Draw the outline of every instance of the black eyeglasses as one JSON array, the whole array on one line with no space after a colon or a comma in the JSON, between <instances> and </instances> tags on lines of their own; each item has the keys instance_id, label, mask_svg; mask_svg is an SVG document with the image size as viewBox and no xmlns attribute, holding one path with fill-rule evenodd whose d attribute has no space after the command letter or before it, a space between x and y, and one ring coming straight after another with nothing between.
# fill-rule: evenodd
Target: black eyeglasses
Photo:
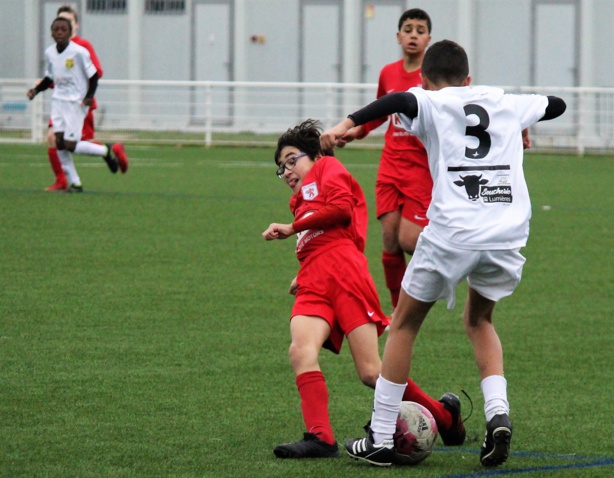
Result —
<instances>
[{"instance_id":1,"label":"black eyeglasses","mask_svg":"<svg viewBox=\"0 0 614 478\"><path fill-rule=\"evenodd\" d=\"M284 164L280 165L278 169L276 171L276 175L281 179L283 178L285 170L291 170L295 167L298 160L302 157L307 155L307 153L301 153L299 154L289 158Z\"/></svg>"}]
</instances>

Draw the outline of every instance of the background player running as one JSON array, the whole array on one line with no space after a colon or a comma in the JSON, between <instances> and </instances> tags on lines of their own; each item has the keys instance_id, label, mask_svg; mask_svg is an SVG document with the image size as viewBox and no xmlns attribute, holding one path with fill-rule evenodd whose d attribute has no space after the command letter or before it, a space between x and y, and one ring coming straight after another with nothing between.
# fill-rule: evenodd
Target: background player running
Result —
<instances>
[{"instance_id":1,"label":"background player running","mask_svg":"<svg viewBox=\"0 0 614 478\"><path fill-rule=\"evenodd\" d=\"M417 137L403 128L398 116L395 112L390 115L376 180L376 213L381 225L382 239L382 262L386 285L389 290L393 309L397 305L402 279L407 265L405 254L413 254L419 234L428 223L426 212L431 199L432 182L425 148ZM396 37L402 51L402 59L384 66L380 72L377 94L378 98L391 93L404 91L422 84L421 70L423 58L431 39L432 22L427 12L417 7L404 12L399 19ZM343 137L344 143L363 138L386 121L389 117L382 117L351 129Z\"/></svg>"},{"instance_id":2,"label":"background player running","mask_svg":"<svg viewBox=\"0 0 614 478\"><path fill-rule=\"evenodd\" d=\"M72 158L71 152L82 154L101 156L107 163L112 172L116 172L119 168L124 174L128 168L128 160L123 145L117 143L111 147L81 140L85 118L94 101L94 96L98 82L98 75L88 50L71 41L72 24L69 18L58 17L52 22L51 31L56 44L50 46L45 52L46 69L44 78L33 88L27 92L28 99L32 99L40 92L54 85L54 90L51 105L51 116L58 154L64 172L68 177L68 191L81 192L83 188Z\"/></svg>"}]
</instances>

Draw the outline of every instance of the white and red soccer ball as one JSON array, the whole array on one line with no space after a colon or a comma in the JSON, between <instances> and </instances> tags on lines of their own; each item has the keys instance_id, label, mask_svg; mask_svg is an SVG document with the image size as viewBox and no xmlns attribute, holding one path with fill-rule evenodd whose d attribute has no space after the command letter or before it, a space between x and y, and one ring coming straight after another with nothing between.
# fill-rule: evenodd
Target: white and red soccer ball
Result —
<instances>
[{"instance_id":1,"label":"white and red soccer ball","mask_svg":"<svg viewBox=\"0 0 614 478\"><path fill-rule=\"evenodd\" d=\"M395 464L400 465L415 465L421 462L431 454L438 434L437 426L434 418L430 411L423 406L414 402L404 401L401 405L394 436L394 445L397 456Z\"/></svg>"}]
</instances>

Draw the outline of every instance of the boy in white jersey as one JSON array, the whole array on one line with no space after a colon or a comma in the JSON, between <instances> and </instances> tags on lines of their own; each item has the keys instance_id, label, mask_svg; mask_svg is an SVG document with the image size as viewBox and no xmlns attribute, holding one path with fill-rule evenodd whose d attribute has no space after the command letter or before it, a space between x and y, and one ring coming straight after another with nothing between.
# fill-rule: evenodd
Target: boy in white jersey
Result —
<instances>
[{"instance_id":1,"label":"boy in white jersey","mask_svg":"<svg viewBox=\"0 0 614 478\"><path fill-rule=\"evenodd\" d=\"M352 115L321 135L322 147L329 149L344 142L344 134L351 128L387 114L398 113L405 128L419 137L427 148L430 171L434 182L432 198L427 214L429 221L418 241L415 253L403 279L401 295L394 313L384 352L381 374L377 382L371 424L367 437L348 441L345 448L350 456L380 466L389 466L394 460L393 435L403 392L409 375L414 341L428 312L438 299L446 299L450 309L455 305L455 287L466 278L469 288L464 315L465 329L473 347L485 402L486 434L479 458L483 466L499 466L508 458L512 433L501 343L492 323L492 316L496 301L511 294L520 281L524 258L519 251L527 242L531 210L528 192L522 169L523 155L522 131L538 121L556 118L565 112L565 102L558 97L535 95L507 95L500 89L489 87L469 87L470 79L466 52L454 42L445 40L432 45L427 51L422 65L423 89L412 88L406 92L386 95Z\"/></svg>"},{"instance_id":2,"label":"boy in white jersey","mask_svg":"<svg viewBox=\"0 0 614 478\"><path fill-rule=\"evenodd\" d=\"M97 70L87 49L71 41L72 27L70 20L64 17L57 17L52 23L51 28L52 36L56 43L45 50L46 67L45 76L42 81L26 93L30 101L40 92L45 90L54 84L54 91L51 106L51 115L59 157L70 184L69 191L82 192L81 181L74 165L71 152L103 157L112 170L126 172L129 163L122 145L121 150L81 140L84 120L92 103L98 82Z\"/></svg>"}]
</instances>

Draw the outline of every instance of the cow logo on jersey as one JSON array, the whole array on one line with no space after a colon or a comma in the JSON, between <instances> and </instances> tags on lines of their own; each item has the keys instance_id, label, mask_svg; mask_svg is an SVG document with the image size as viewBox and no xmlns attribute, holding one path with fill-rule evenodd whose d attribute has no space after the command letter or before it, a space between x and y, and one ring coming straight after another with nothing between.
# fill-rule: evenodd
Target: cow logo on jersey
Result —
<instances>
[{"instance_id":1,"label":"cow logo on jersey","mask_svg":"<svg viewBox=\"0 0 614 478\"><path fill-rule=\"evenodd\" d=\"M474 202L481 198L484 203L512 203L512 194L511 185L509 184L507 175L499 177L498 184L491 186L485 186L491 181L483 178L483 175L468 174L467 176L459 175L460 179L453 182L460 187L464 186L468 199Z\"/></svg>"},{"instance_id":2,"label":"cow logo on jersey","mask_svg":"<svg viewBox=\"0 0 614 478\"><path fill-rule=\"evenodd\" d=\"M72 69L74 66L74 59L70 58L67 58L65 62L65 68L68 69Z\"/></svg>"},{"instance_id":3,"label":"cow logo on jersey","mask_svg":"<svg viewBox=\"0 0 614 478\"><path fill-rule=\"evenodd\" d=\"M318 188L316 182L313 182L308 184L301 187L301 192L304 199L305 200L309 201L313 200L318 197L319 193Z\"/></svg>"},{"instance_id":4,"label":"cow logo on jersey","mask_svg":"<svg viewBox=\"0 0 614 478\"><path fill-rule=\"evenodd\" d=\"M482 179L482 174L478 175L468 175L464 176L460 175L461 180L454 181L454 184L460 187L464 186L468 197L472 201L477 201L480 195L480 190L481 186L488 183L488 179Z\"/></svg>"}]
</instances>

